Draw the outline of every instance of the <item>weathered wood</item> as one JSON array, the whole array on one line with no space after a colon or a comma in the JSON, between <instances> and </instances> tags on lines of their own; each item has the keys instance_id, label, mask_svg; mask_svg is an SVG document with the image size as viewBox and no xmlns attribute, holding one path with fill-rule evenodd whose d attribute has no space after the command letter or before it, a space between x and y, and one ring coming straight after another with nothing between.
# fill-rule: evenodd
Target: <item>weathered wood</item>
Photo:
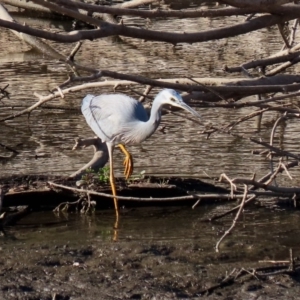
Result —
<instances>
[{"instance_id":1,"label":"weathered wood","mask_svg":"<svg viewBox=\"0 0 300 300\"><path fill-rule=\"evenodd\" d=\"M25 42L35 49L36 49L45 55L47 55L54 58L64 60L67 58L53 48L40 39L31 35L13 30L11 30L17 37ZM9 14L5 8L0 4L0 19L7 21L13 22L13 23L17 24L16 20L13 19Z\"/></svg>"},{"instance_id":2,"label":"weathered wood","mask_svg":"<svg viewBox=\"0 0 300 300\"><path fill-rule=\"evenodd\" d=\"M151 177L130 182L126 182L122 179L117 179L118 195L124 197L121 201L122 205L131 206L156 205L192 205L198 198L205 199L209 199L213 202L222 199L227 200L229 197L228 190L213 184L194 179L166 178L159 178ZM26 205L34 207L53 207L64 201L74 200L79 198L80 194L84 194L81 190L76 187L76 181L62 177L40 176L28 175L30 176L18 176L6 178L0 178L0 184L6 192L4 192L3 203L5 207L11 206ZM97 195L93 195L93 200L97 200L98 207L112 207L111 193L109 184L99 182L99 180L95 180L83 188L87 189L100 193ZM48 180L59 184L50 186ZM61 185L71 189L69 190L58 187Z\"/></svg>"},{"instance_id":3,"label":"weathered wood","mask_svg":"<svg viewBox=\"0 0 300 300\"><path fill-rule=\"evenodd\" d=\"M92 159L88 163L78 170L70 175L69 177L71 178L78 179L85 173L87 169L91 169L95 172L98 172L99 169L104 167L105 165L108 161L109 157L106 143L103 143L99 138L95 137L92 138L82 139L79 138L75 140L75 145L72 150L75 150L82 147L83 148L90 146L92 146L94 150L94 154Z\"/></svg>"}]
</instances>

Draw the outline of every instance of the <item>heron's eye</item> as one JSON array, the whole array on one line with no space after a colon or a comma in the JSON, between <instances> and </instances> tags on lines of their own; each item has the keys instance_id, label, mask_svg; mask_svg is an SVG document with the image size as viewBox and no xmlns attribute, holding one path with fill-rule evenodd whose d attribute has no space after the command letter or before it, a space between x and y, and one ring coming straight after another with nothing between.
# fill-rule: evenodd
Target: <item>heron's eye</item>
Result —
<instances>
[{"instance_id":1,"label":"heron's eye","mask_svg":"<svg viewBox=\"0 0 300 300\"><path fill-rule=\"evenodd\" d=\"M173 103L174 101L175 103L176 99L172 97L170 99Z\"/></svg>"}]
</instances>

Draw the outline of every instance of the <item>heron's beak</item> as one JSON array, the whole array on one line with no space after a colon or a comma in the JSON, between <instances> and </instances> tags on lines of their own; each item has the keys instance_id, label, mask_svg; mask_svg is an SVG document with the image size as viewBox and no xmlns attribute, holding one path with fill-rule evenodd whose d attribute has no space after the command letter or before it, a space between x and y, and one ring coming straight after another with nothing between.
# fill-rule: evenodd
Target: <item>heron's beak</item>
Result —
<instances>
[{"instance_id":1,"label":"heron's beak","mask_svg":"<svg viewBox=\"0 0 300 300\"><path fill-rule=\"evenodd\" d=\"M199 114L193 109L185 103L183 103L185 102L181 103L180 107L185 110L191 113L195 116L199 118L201 118L200 114Z\"/></svg>"}]
</instances>

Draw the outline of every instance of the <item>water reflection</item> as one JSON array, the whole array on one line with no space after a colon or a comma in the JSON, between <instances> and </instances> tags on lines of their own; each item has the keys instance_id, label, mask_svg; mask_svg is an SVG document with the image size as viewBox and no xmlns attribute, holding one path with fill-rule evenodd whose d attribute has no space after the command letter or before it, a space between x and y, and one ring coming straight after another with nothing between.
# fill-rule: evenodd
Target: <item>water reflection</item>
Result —
<instances>
[{"instance_id":1,"label":"water reflection","mask_svg":"<svg viewBox=\"0 0 300 300\"><path fill-rule=\"evenodd\" d=\"M199 207L193 210L189 208L162 208L136 209L128 211L123 209L121 213L121 221L117 238L118 242L168 243L173 242L177 244L194 243L203 253L203 259L207 259L207 255L215 253L214 247L226 229L230 227L232 219L229 215L220 222L207 223L200 220L214 208L210 207ZM288 257L288 248L293 248L295 254L300 250L299 230L298 225L300 216L295 212L271 213L265 209L245 211L232 234L227 237L221 245L222 254L227 253L232 260L282 259ZM93 244L112 243L114 238L113 224L114 220L114 211L101 211L92 215L68 214L55 217L52 212L34 213L21 220L17 226L8 229L9 234L14 236L16 240L2 239L5 248L21 243L32 246L36 244L59 245L70 245L78 246L84 244Z\"/></svg>"}]
</instances>

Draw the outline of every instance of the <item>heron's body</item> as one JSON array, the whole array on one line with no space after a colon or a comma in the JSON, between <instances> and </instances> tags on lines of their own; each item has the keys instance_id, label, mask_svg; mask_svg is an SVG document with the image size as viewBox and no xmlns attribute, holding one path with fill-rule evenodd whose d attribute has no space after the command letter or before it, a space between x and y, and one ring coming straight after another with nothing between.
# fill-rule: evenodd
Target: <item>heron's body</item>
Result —
<instances>
[{"instance_id":1,"label":"heron's body","mask_svg":"<svg viewBox=\"0 0 300 300\"><path fill-rule=\"evenodd\" d=\"M153 134L159 125L161 118L161 110L162 104L158 97L154 100L150 116L150 118L145 109L141 103L134 99L123 94L103 94L98 96L88 95L83 99L82 107L82 111L87 120L88 123L96 134L103 142L110 143L114 145L123 144L128 145L141 143ZM98 122L93 122L94 119Z\"/></svg>"},{"instance_id":2,"label":"heron's body","mask_svg":"<svg viewBox=\"0 0 300 300\"><path fill-rule=\"evenodd\" d=\"M155 98L152 105L151 112L149 117L145 109L141 103L132 98L122 94L104 94L99 96L87 95L83 100L81 110L88 124L100 139L107 144L110 160L110 179L113 195L116 196L116 192L114 180L113 167L113 151L115 146L118 145L126 156L124 163L125 167L125 175L127 179L131 175L133 170L132 157L125 147L125 145L137 144L142 142L151 136L155 131L160 123L162 106L166 104L182 108L190 112L195 116L200 117L197 112L184 103L180 95L175 90L165 89L160 92ZM117 217L118 217L118 207L116 198L114 199Z\"/></svg>"}]
</instances>

